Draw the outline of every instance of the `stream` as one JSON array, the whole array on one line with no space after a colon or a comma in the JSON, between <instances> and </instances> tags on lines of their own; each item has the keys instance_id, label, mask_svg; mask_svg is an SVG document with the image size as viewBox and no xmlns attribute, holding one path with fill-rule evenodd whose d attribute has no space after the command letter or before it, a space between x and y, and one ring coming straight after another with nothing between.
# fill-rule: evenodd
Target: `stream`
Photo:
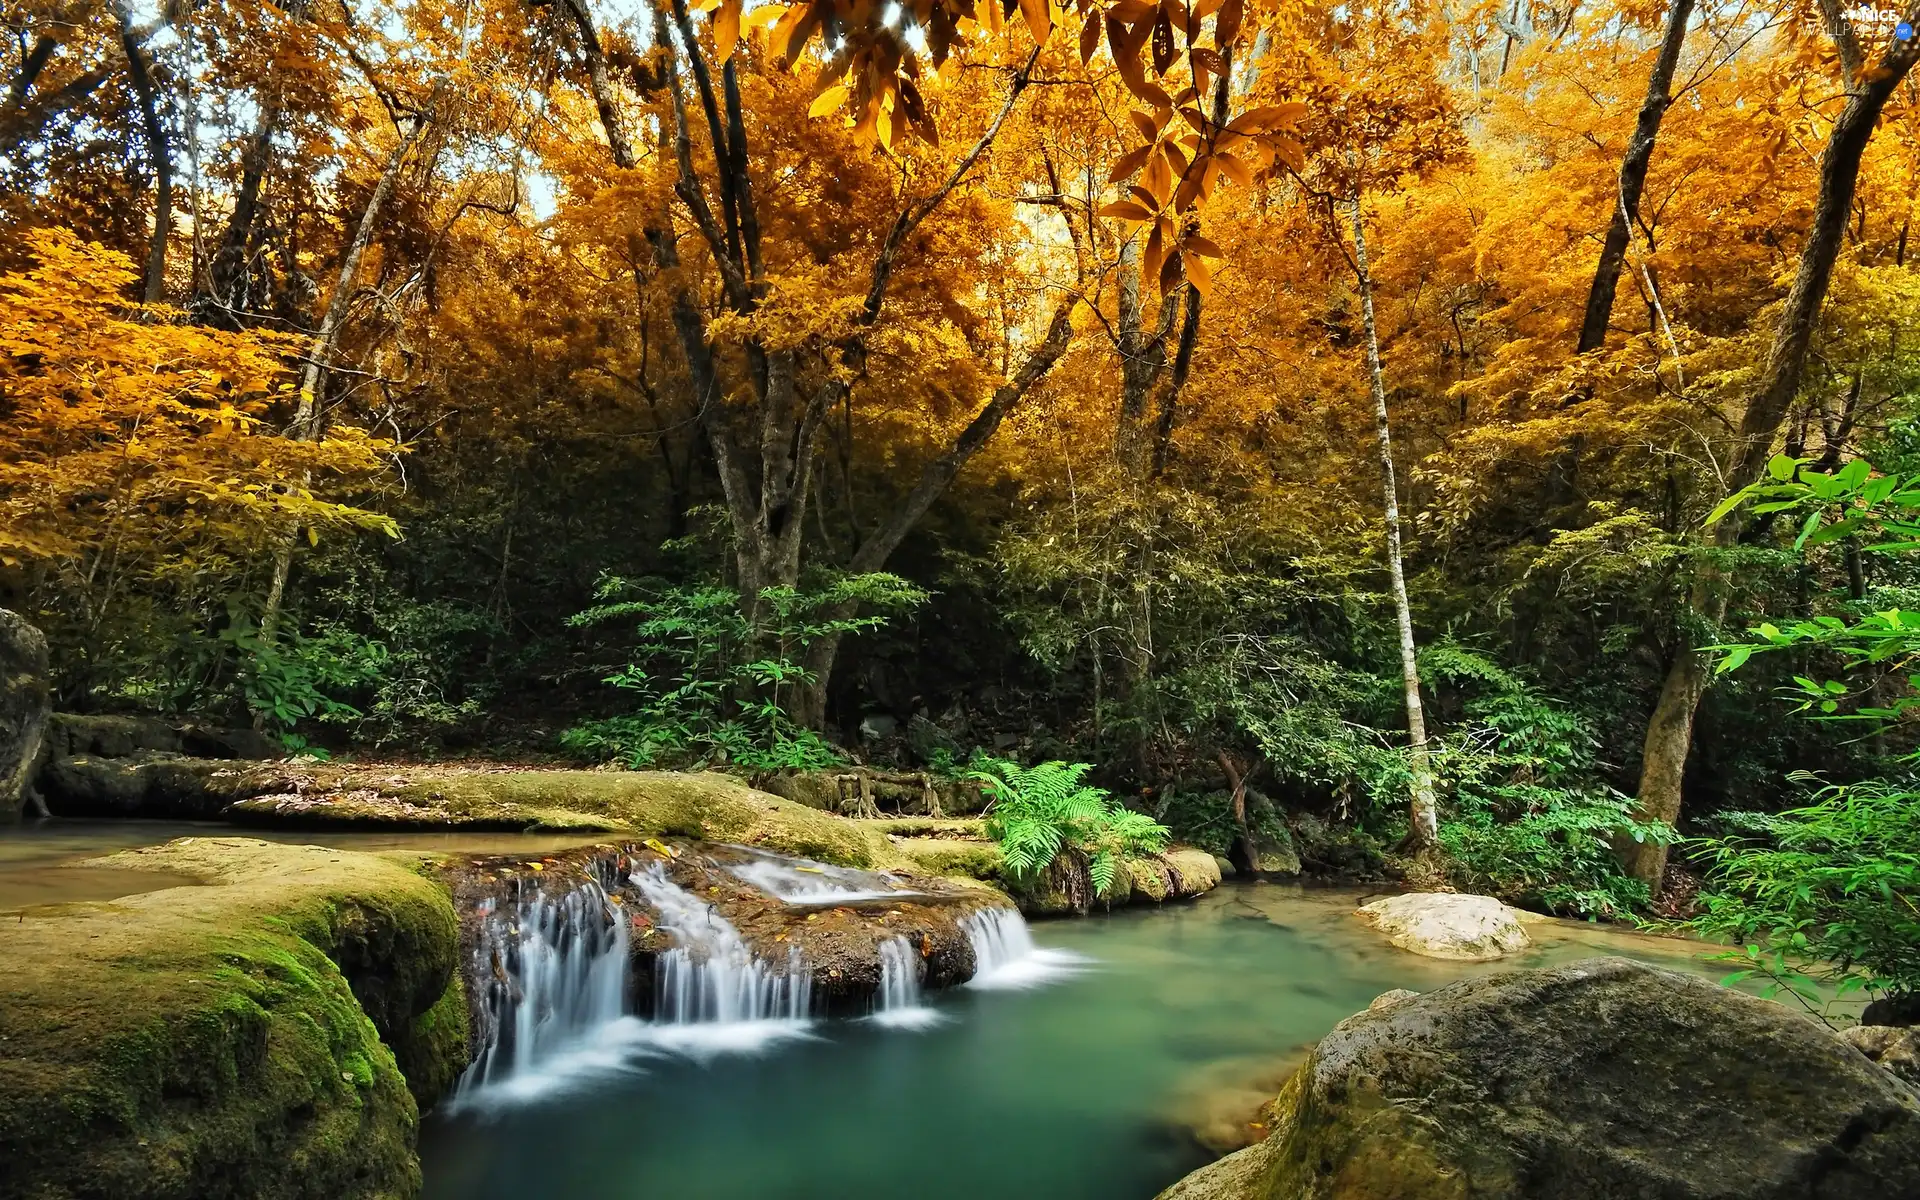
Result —
<instances>
[{"instance_id":1,"label":"stream","mask_svg":"<svg viewBox=\"0 0 1920 1200\"><path fill-rule=\"evenodd\" d=\"M1317 1038L1387 989L1430 989L1468 975L1614 952L1718 977L1726 968L1698 960L1699 946L1562 922L1535 925L1536 950L1496 965L1427 960L1393 949L1350 916L1363 891L1232 882L1192 903L1036 925L1033 946L999 947L1000 964L974 984L922 997L918 1006L861 1020L743 1020L698 1028L626 1021L537 1079L453 1105L423 1123L422 1150L428 1200L520 1200L528 1195L590 1194L606 1200L677 1195L713 1200L855 1200L910 1195L919 1200L974 1200L987 1195L1144 1199L1211 1158L1192 1131L1228 1138Z\"/></svg>"},{"instance_id":2,"label":"stream","mask_svg":"<svg viewBox=\"0 0 1920 1200\"><path fill-rule=\"evenodd\" d=\"M613 984L575 984L579 1018L591 1031L535 1070L506 1072L513 1086L474 1086L475 1077L421 1124L421 1152L428 1200L503 1200L581 1194L601 1200L669 1196L714 1200L855 1200L910 1195L917 1200L972 1200L991 1195L1144 1200L1214 1155L1246 1138L1244 1122L1318 1037L1389 988L1431 989L1465 976L1616 953L1718 979L1727 968L1702 958L1703 946L1566 921L1531 925L1535 950L1491 965L1430 961L1393 948L1350 915L1373 892L1232 881L1195 901L1025 928L1017 919L968 930L987 970L972 985L923 994L891 965L873 1018L807 1020L804 1006L735 955L722 930L710 934L705 978L673 983L684 1023L646 1022L620 1014ZM180 822L53 822L0 835L0 912L38 904L104 900L188 881L156 872L66 868L60 862L189 835L243 835L364 850L397 848L483 853L547 853L595 838L457 834L265 833ZM783 877L749 863L763 886L839 886L830 876Z\"/></svg>"}]
</instances>

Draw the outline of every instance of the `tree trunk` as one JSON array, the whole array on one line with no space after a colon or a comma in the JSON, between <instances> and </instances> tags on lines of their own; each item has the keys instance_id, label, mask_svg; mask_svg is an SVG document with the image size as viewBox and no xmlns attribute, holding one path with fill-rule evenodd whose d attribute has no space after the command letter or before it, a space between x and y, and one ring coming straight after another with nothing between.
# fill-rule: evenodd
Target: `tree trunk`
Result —
<instances>
[{"instance_id":1,"label":"tree trunk","mask_svg":"<svg viewBox=\"0 0 1920 1200\"><path fill-rule=\"evenodd\" d=\"M1011 410L1046 377L1065 352L1072 338L1071 300L1057 307L1045 338L1028 355L1013 379L999 387L946 453L926 464L914 489L892 511L888 519L861 543L848 564L850 574L868 574L882 570L890 557L970 459L993 436ZM811 642L803 659L809 681L798 686L792 714L796 721L816 730L825 717L826 694L839 644L838 635L828 635ZM829 619L842 619L854 615L851 608L829 613Z\"/></svg>"},{"instance_id":2,"label":"tree trunk","mask_svg":"<svg viewBox=\"0 0 1920 1200\"><path fill-rule=\"evenodd\" d=\"M1914 40L1893 43L1878 65L1865 66L1852 32L1832 0L1822 2L1849 78L1845 106L1833 127L1821 159L1820 182L1813 220L1759 387L1749 401L1740 426L1740 441L1726 483L1730 494L1759 479L1791 403L1799 391L1810 346L1848 224L1863 155L1886 102L1913 65L1920 48ZM1710 673L1703 655L1683 643L1677 650L1646 732L1636 814L1643 819L1677 821L1683 807L1682 784L1695 710ZM1664 875L1667 847L1635 845L1622 858L1627 869L1657 894ZM1693 611L1716 625L1727 603L1714 567L1707 566L1688 600ZM1725 548L1738 540L1745 520L1732 513L1715 528L1716 543ZM1908 19L1920 19L1920 5Z\"/></svg>"},{"instance_id":3,"label":"tree trunk","mask_svg":"<svg viewBox=\"0 0 1920 1200\"><path fill-rule=\"evenodd\" d=\"M1695 0L1671 0L1663 39L1648 82L1646 95L1619 171L1617 198L1587 301L1577 349L1583 354L1603 346L1626 252L1662 119L1672 102L1671 85Z\"/></svg>"},{"instance_id":4,"label":"tree trunk","mask_svg":"<svg viewBox=\"0 0 1920 1200\"><path fill-rule=\"evenodd\" d=\"M289 434L299 441L317 440L321 425L320 399L325 383L325 374L343 326L359 269L380 213L394 185L403 161L425 132L431 114L415 116L411 130L395 145L369 198L340 267L338 277L320 326L310 342ZM271 642L275 636L289 576L293 546L299 532L295 530L276 546L272 575L260 625L261 640Z\"/></svg>"},{"instance_id":5,"label":"tree trunk","mask_svg":"<svg viewBox=\"0 0 1920 1200\"><path fill-rule=\"evenodd\" d=\"M1393 461L1389 416L1381 361L1360 194L1357 190L1353 199L1352 229L1355 243L1355 267L1365 332L1370 389L1375 409L1378 451L1381 463L1388 564L1400 642L1411 779L1411 800L1406 850L1417 854L1437 845L1437 802L1421 698L1416 645L1404 576L1396 474Z\"/></svg>"},{"instance_id":6,"label":"tree trunk","mask_svg":"<svg viewBox=\"0 0 1920 1200\"><path fill-rule=\"evenodd\" d=\"M129 75L139 102L147 148L155 175L153 226L144 277L143 298L146 304L157 304L164 299L165 266L172 221L173 172L169 137L159 109L148 57L128 16L121 13L121 42L129 62Z\"/></svg>"},{"instance_id":7,"label":"tree trunk","mask_svg":"<svg viewBox=\"0 0 1920 1200\"><path fill-rule=\"evenodd\" d=\"M244 144L240 159L241 177L223 235L208 265L202 292L195 302L197 320L234 331L245 327L256 308L251 253L260 201L271 154L272 135L277 121L277 111L272 104L263 102L254 128Z\"/></svg>"},{"instance_id":8,"label":"tree trunk","mask_svg":"<svg viewBox=\"0 0 1920 1200\"><path fill-rule=\"evenodd\" d=\"M823 422L864 369L869 332L880 316L898 254L916 227L960 185L992 144L1029 80L1038 49L1015 74L1001 110L942 186L900 212L873 262L865 300L852 332L839 340L836 378L804 390L794 350L770 349L750 336L741 349L755 403L750 419L738 430L721 393L703 311L681 286L674 298L675 329L688 360L702 427L713 455L736 545L735 564L743 612L758 641L764 631L763 589L796 584L803 563L804 524ZM684 0L672 0L670 14L682 53L663 56L663 81L672 110L673 148L678 170L673 190L711 254L725 308L734 315L750 315L768 292L742 103L735 69L729 60L711 69ZM878 569L860 563L884 560L1025 387L1003 401L1004 387L947 452L928 467L894 519L855 555L854 572ZM822 638L804 656L823 665L794 706L811 722L819 721L836 645ZM689 94L703 116L712 164L711 185L697 166L689 113ZM668 213L662 214L658 228L647 232L662 270L679 265ZM669 47L666 7L655 7L657 44ZM1030 357L1050 366L1058 351Z\"/></svg>"},{"instance_id":9,"label":"tree trunk","mask_svg":"<svg viewBox=\"0 0 1920 1200\"><path fill-rule=\"evenodd\" d=\"M32 787L51 710L49 653L46 639L38 629L11 611L0 607L0 824L19 821L25 806L33 803L40 815L47 815Z\"/></svg>"}]
</instances>

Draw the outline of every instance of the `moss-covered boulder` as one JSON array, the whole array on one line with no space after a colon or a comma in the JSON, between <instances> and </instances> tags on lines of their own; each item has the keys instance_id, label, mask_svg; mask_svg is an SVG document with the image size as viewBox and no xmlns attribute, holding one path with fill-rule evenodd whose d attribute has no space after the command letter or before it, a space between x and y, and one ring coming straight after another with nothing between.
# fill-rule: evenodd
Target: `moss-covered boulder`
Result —
<instances>
[{"instance_id":1,"label":"moss-covered boulder","mask_svg":"<svg viewBox=\"0 0 1920 1200\"><path fill-rule=\"evenodd\" d=\"M1218 863L1210 853L1193 847L1173 847L1158 857L1169 871L1169 897L1182 899L1195 897L1212 890L1220 884L1222 876Z\"/></svg>"},{"instance_id":2,"label":"moss-covered boulder","mask_svg":"<svg viewBox=\"0 0 1920 1200\"><path fill-rule=\"evenodd\" d=\"M1321 1041L1272 1106L1272 1135L1163 1192L1163 1200L1419 1200L1844 1200L1920 1196L1920 1096L1800 1013L1699 979L1612 957L1562 967L1482 977L1376 1007L1348 1019Z\"/></svg>"},{"instance_id":3,"label":"moss-covered boulder","mask_svg":"<svg viewBox=\"0 0 1920 1200\"><path fill-rule=\"evenodd\" d=\"M194 838L96 860L104 865L179 872L202 882L105 903L30 909L0 929L0 1198L112 1197L118 1200L252 1200L411 1197L421 1185L414 1147L420 1097L435 1097L466 1061L465 1011L456 976L458 930L446 890L407 859L228 838Z\"/></svg>"}]
</instances>

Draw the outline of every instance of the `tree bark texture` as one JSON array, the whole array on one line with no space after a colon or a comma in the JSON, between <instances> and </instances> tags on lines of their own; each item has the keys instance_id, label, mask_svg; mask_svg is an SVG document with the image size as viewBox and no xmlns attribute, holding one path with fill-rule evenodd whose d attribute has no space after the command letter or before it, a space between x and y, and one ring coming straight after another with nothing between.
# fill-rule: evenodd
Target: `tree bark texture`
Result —
<instances>
[{"instance_id":1,"label":"tree bark texture","mask_svg":"<svg viewBox=\"0 0 1920 1200\"><path fill-rule=\"evenodd\" d=\"M1588 298L1577 348L1581 354L1603 346L1622 269L1661 123L1672 102L1671 85L1689 25L1694 0L1671 0L1663 39L1648 81L1647 91L1619 171L1616 201Z\"/></svg>"},{"instance_id":2,"label":"tree bark texture","mask_svg":"<svg viewBox=\"0 0 1920 1200\"><path fill-rule=\"evenodd\" d=\"M1729 494L1757 481L1771 456L1775 440L1804 379L1805 366L1836 261L1843 246L1864 152L1886 103L1920 56L1920 38L1892 44L1878 63L1867 65L1837 0L1821 0L1848 79L1844 106L1831 131L1820 162L1819 190L1810 228L1760 383L1745 409L1727 482ZM1684 769L1690 750L1694 714L1709 675L1709 666L1697 649L1679 644L1647 728L1636 810L1641 819L1677 821L1682 811ZM1688 601L1694 613L1715 624L1724 614L1726 599L1715 566L1703 566ZM1658 893L1668 854L1665 846L1636 846L1623 858L1630 872ZM1716 545L1725 548L1737 541L1745 522L1738 512L1723 519L1715 529ZM1907 20L1920 22L1920 5L1915 5Z\"/></svg>"},{"instance_id":3,"label":"tree bark texture","mask_svg":"<svg viewBox=\"0 0 1920 1200\"><path fill-rule=\"evenodd\" d=\"M32 777L37 767L51 711L50 666L47 642L40 630L10 610L0 608L0 824L18 821L32 794Z\"/></svg>"},{"instance_id":4,"label":"tree bark texture","mask_svg":"<svg viewBox=\"0 0 1920 1200\"><path fill-rule=\"evenodd\" d=\"M1378 450L1381 464L1388 565L1400 645L1411 779L1409 826L1406 848L1415 854L1437 845L1437 801L1421 698L1416 646L1402 560L1402 541L1388 409L1379 344L1361 198L1356 191L1351 208L1355 255L1354 262L1366 338L1366 359L1375 411Z\"/></svg>"},{"instance_id":5,"label":"tree bark texture","mask_svg":"<svg viewBox=\"0 0 1920 1200\"><path fill-rule=\"evenodd\" d=\"M143 298L147 304L157 304L164 299L165 267L173 213L173 170L170 141L159 105L149 57L128 14L122 9L120 20L122 45L128 60L129 76L139 103L144 135L155 178L153 225L144 273Z\"/></svg>"}]
</instances>

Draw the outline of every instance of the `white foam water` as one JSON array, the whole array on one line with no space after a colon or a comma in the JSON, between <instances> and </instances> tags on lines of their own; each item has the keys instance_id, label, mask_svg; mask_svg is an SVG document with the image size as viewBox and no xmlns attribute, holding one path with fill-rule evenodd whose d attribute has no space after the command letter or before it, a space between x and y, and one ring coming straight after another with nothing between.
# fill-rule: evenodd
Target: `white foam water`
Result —
<instances>
[{"instance_id":1,"label":"white foam water","mask_svg":"<svg viewBox=\"0 0 1920 1200\"><path fill-rule=\"evenodd\" d=\"M506 909L489 900L483 934L475 950L479 977L486 980L481 1000L487 1044L459 1081L452 1104L478 1106L544 1096L579 1079L628 1070L627 1058L621 1047L640 1023L625 1015L625 988L629 942L627 917L600 883L589 881L556 896L539 887Z\"/></svg>"},{"instance_id":2,"label":"white foam water","mask_svg":"<svg viewBox=\"0 0 1920 1200\"><path fill-rule=\"evenodd\" d=\"M1008 908L988 908L971 913L960 922L975 954L975 973L965 986L980 990L1017 990L1033 988L1083 971L1092 960L1068 951L1040 948L1034 943L1029 927L1018 911Z\"/></svg>"},{"instance_id":3,"label":"white foam water","mask_svg":"<svg viewBox=\"0 0 1920 1200\"><path fill-rule=\"evenodd\" d=\"M750 856L746 861L726 864L725 869L736 877L782 902L803 904L910 898L925 894L910 889L889 874L834 866L809 860L769 855L749 847L734 847Z\"/></svg>"},{"instance_id":4,"label":"white foam water","mask_svg":"<svg viewBox=\"0 0 1920 1200\"><path fill-rule=\"evenodd\" d=\"M803 1032L810 1015L812 975L799 945L790 944L783 964L759 959L717 908L671 881L657 862L630 878L658 913L660 927L675 938L676 945L656 958L655 1044L695 1054L757 1049L771 1041Z\"/></svg>"},{"instance_id":5,"label":"white foam water","mask_svg":"<svg viewBox=\"0 0 1920 1200\"><path fill-rule=\"evenodd\" d=\"M925 964L907 937L892 937L881 943L878 950L880 969L880 986L874 998L874 1010L870 1019L877 1024L897 1029L924 1029L943 1022L943 1015L923 1003L921 975Z\"/></svg>"}]
</instances>

